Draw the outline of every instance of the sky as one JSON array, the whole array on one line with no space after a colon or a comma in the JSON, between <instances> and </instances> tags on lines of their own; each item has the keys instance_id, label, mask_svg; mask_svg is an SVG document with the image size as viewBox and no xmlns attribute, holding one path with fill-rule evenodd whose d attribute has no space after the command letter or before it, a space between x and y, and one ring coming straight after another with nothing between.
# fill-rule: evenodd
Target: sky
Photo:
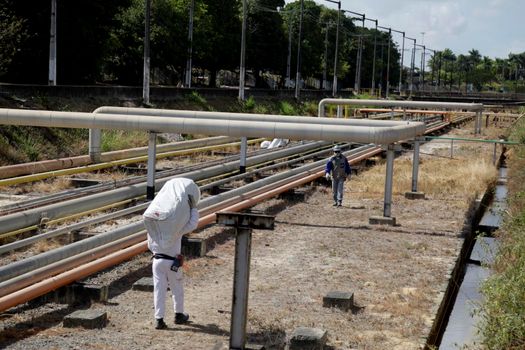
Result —
<instances>
[{"instance_id":1,"label":"sky","mask_svg":"<svg viewBox=\"0 0 525 350\"><path fill-rule=\"evenodd\" d=\"M434 50L442 50L449 47L455 54L467 54L470 49L477 49L482 56L487 56L491 58L508 58L509 53L518 53L525 52L525 31L523 27L525 12L525 0L341 0L341 8L359 13L364 13L368 18L377 19L380 26L389 27L397 30L406 32L406 36L415 38L418 44L423 44L427 47ZM315 0L315 2L333 8L338 6L322 0ZM403 35L394 33L394 39L400 43ZM367 27L374 24L367 21Z\"/></svg>"}]
</instances>

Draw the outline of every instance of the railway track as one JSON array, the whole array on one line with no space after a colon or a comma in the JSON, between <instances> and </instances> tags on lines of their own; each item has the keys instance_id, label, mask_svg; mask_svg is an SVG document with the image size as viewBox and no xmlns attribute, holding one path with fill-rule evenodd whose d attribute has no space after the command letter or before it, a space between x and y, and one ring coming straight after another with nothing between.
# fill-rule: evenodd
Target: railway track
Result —
<instances>
[{"instance_id":1,"label":"railway track","mask_svg":"<svg viewBox=\"0 0 525 350\"><path fill-rule=\"evenodd\" d=\"M112 231L101 234L25 259L0 267L0 311L5 310L72 282L129 259L136 255L146 251L145 236L140 217L136 216L136 221ZM171 177L181 176L192 177L199 182L203 191L209 191L232 182L248 179L241 187L222 193L205 197L199 205L200 216L199 229L215 222L215 213L221 210L241 210L278 194L308 183L323 176L328 143L317 142L312 145L300 145L283 150L261 154L255 154L248 158L249 171L245 174L240 174L235 170L239 163L234 160L216 165L204 165L189 172L170 174L156 182L159 187ZM148 203L138 203L145 190L138 179L133 179L137 183L129 184L123 183L122 188L101 189L99 193L86 193L79 197L69 197L77 194L55 195L33 207L26 203L17 208L1 208L0 227L4 235L21 230L28 232L27 228L41 225L42 214L48 215L47 220L63 217L68 217L71 213L66 210L53 217L51 212L56 208L71 206L74 200L85 204L76 206L77 213L86 212L102 204L100 200L91 201L91 209L86 209L85 202L90 202L87 198L98 198L104 195L111 198L105 206L128 200L136 205L92 219L84 220L34 236L28 237L29 241L16 241L0 247L0 253L4 253L27 246L41 239L46 239L110 220L140 213ZM355 164L382 152L381 148L371 145L363 145L346 152L350 163ZM435 121L427 124L427 133L435 132L452 125L460 124L467 120L468 115L446 121ZM276 171L279 167L288 169L265 177L269 171ZM279 154L274 158L266 159L270 153ZM357 147L348 144L347 148ZM126 198L121 197L127 191Z\"/></svg>"}]
</instances>

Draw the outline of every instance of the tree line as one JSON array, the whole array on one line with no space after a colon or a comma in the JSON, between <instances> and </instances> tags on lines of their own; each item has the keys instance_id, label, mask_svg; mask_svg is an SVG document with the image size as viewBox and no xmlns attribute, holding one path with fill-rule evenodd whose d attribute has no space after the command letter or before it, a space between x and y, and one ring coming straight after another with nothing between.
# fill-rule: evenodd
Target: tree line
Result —
<instances>
[{"instance_id":1,"label":"tree line","mask_svg":"<svg viewBox=\"0 0 525 350\"><path fill-rule=\"evenodd\" d=\"M452 89L480 89L489 85L523 79L525 63L525 53L511 55L506 59L491 59L483 56L476 50L471 50L468 55L455 55L451 50L435 51L424 59L425 64L410 66L411 56L417 54L405 45L403 69L401 73L401 49L391 32L364 24L349 13L343 12L340 17L339 30L337 74L340 88L354 87L359 54L361 58L360 85L365 88L386 86L397 87L401 76L401 84L419 87L437 85ZM141 85L143 77L145 0L81 0L71 1L57 0L57 84L100 84ZM194 84L202 84L212 87L226 82L216 78L229 71L233 86L239 70L242 15L242 0L194 0L192 41L189 40L189 9L192 0L152 0L150 37L151 79L153 84L176 86L182 84L191 44L192 74ZM287 81L294 80L297 67L297 57L299 30L301 26L301 57L299 65L301 76L321 83L315 86L308 80L310 87L325 88L334 73L337 19L338 11L309 0L304 0L302 22L300 26L300 0L285 4L284 0L248 0L246 42L246 68L253 78L253 84L258 87L268 87L270 79L279 87L285 87ZM0 81L14 83L48 84L48 74L51 1L31 0L0 0ZM422 68L427 73L424 80Z\"/></svg>"}]
</instances>

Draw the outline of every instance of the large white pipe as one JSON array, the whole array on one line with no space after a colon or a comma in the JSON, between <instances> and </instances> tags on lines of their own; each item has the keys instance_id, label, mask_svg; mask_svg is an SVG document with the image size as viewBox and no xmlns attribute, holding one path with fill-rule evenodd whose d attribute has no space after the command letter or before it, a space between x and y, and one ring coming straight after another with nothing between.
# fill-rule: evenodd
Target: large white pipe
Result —
<instances>
[{"instance_id":1,"label":"large white pipe","mask_svg":"<svg viewBox=\"0 0 525 350\"><path fill-rule=\"evenodd\" d=\"M387 126L406 125L406 121L394 121L361 119L344 119L328 118L324 119L301 116L290 116L243 113L213 112L201 111L179 110L158 109L125 107L120 107L104 106L96 109L93 113L108 114L136 115L169 117L186 118L211 119L237 120L242 121L262 121L301 124L343 125L364 126L369 126L378 127Z\"/></svg>"},{"instance_id":2,"label":"large white pipe","mask_svg":"<svg viewBox=\"0 0 525 350\"><path fill-rule=\"evenodd\" d=\"M325 105L335 105L339 106L343 105L364 106L375 106L389 108L402 108L404 107L418 109L441 109L477 111L483 111L483 104L469 103L434 102L420 101L408 101L386 100L372 100L350 99L343 99L327 98L320 101L318 107L318 117L324 117L325 113Z\"/></svg>"},{"instance_id":3,"label":"large white pipe","mask_svg":"<svg viewBox=\"0 0 525 350\"><path fill-rule=\"evenodd\" d=\"M72 128L136 130L140 130L160 133L165 132L214 135L222 135L244 137L258 137L281 138L300 140L318 140L383 144L389 144L401 140L412 139L423 134L425 130L425 124L417 122L405 122L401 125L385 127L372 127L345 125L319 124L301 124L280 122L215 119L180 118L145 116L133 116L71 112L8 109L0 109L0 124Z\"/></svg>"}]
</instances>

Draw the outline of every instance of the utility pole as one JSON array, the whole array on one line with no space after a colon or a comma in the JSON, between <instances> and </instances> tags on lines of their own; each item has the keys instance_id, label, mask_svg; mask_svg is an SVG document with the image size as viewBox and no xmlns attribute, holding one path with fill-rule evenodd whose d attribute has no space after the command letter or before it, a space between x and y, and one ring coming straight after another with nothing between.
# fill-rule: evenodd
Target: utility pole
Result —
<instances>
[{"instance_id":1,"label":"utility pole","mask_svg":"<svg viewBox=\"0 0 525 350\"><path fill-rule=\"evenodd\" d=\"M192 78L192 48L193 34L194 8L195 0L190 0L189 11L189 15L188 38L189 45L188 50L188 56L186 66L185 86L188 88L191 88Z\"/></svg>"},{"instance_id":2,"label":"utility pole","mask_svg":"<svg viewBox=\"0 0 525 350\"><path fill-rule=\"evenodd\" d=\"M354 82L354 90L358 95L360 92L361 71L362 61L362 56L363 48L362 50L363 43L362 34L357 36L358 43L358 47L356 55L355 81ZM362 28L366 27L365 26L365 22L366 18L365 14L358 13L353 11L345 10L344 11L355 15L359 17L352 17L355 19L362 21ZM376 25L377 27L377 22Z\"/></svg>"},{"instance_id":3,"label":"utility pole","mask_svg":"<svg viewBox=\"0 0 525 350\"><path fill-rule=\"evenodd\" d=\"M340 19L341 7L341 2L339 1L337 2L338 6L337 22L336 29L336 44L335 49L334 68L334 72L333 85L332 96L335 97L337 93L338 88L337 83L337 78L338 58L338 54L339 32ZM327 0L328 1L334 2L335 1Z\"/></svg>"},{"instance_id":4,"label":"utility pole","mask_svg":"<svg viewBox=\"0 0 525 350\"><path fill-rule=\"evenodd\" d=\"M57 34L56 27L56 20L57 0L51 0L51 17L50 22L51 20L50 31L50 41L49 60L48 81L48 85L56 86L56 79L57 51L56 32Z\"/></svg>"},{"instance_id":5,"label":"utility pole","mask_svg":"<svg viewBox=\"0 0 525 350\"><path fill-rule=\"evenodd\" d=\"M399 81L398 87L400 97L402 94L402 88L403 84L402 83L402 77L404 60L404 56L405 40L405 32L401 32L396 30L391 30L400 33L403 37L402 41L402 45L400 61Z\"/></svg>"},{"instance_id":6,"label":"utility pole","mask_svg":"<svg viewBox=\"0 0 525 350\"><path fill-rule=\"evenodd\" d=\"M409 89L410 93L409 96L412 97L413 91L413 79L414 71L415 57L416 43L416 39L412 38L406 37L406 39L413 40L413 47L411 57L410 80Z\"/></svg>"},{"instance_id":7,"label":"utility pole","mask_svg":"<svg viewBox=\"0 0 525 350\"><path fill-rule=\"evenodd\" d=\"M301 78L300 74L301 52L302 30L303 13L304 7L304 0L300 0L300 17L299 24L298 43L297 58L296 71L295 92L295 99L299 101L300 95L300 82Z\"/></svg>"},{"instance_id":8,"label":"utility pole","mask_svg":"<svg viewBox=\"0 0 525 350\"><path fill-rule=\"evenodd\" d=\"M376 56L377 40L378 24L378 20L375 20L374 42L373 62L372 73L372 89L371 91L372 95L375 95L375 85L376 65Z\"/></svg>"},{"instance_id":9,"label":"utility pole","mask_svg":"<svg viewBox=\"0 0 525 350\"><path fill-rule=\"evenodd\" d=\"M391 36L392 30L393 29L380 26L378 27L385 30L388 30L388 35L387 42L388 40L387 57L387 66L386 81L386 85L385 96L388 100L389 94L389 78L390 62L390 58L391 40Z\"/></svg>"},{"instance_id":10,"label":"utility pole","mask_svg":"<svg viewBox=\"0 0 525 350\"><path fill-rule=\"evenodd\" d=\"M150 24L151 4L151 0L145 0L145 24L144 47L144 57L143 80L143 103L147 106L150 102Z\"/></svg>"},{"instance_id":11,"label":"utility pole","mask_svg":"<svg viewBox=\"0 0 525 350\"><path fill-rule=\"evenodd\" d=\"M292 36L292 29L291 22L288 29L289 31L289 38L288 49L287 64L287 68L286 77L285 86L288 87L290 86L291 78L291 56Z\"/></svg>"},{"instance_id":12,"label":"utility pole","mask_svg":"<svg viewBox=\"0 0 525 350\"><path fill-rule=\"evenodd\" d=\"M326 23L325 34L325 43L324 62L323 72L322 89L326 91L327 75L328 53L328 34L329 22Z\"/></svg>"},{"instance_id":13,"label":"utility pole","mask_svg":"<svg viewBox=\"0 0 525 350\"><path fill-rule=\"evenodd\" d=\"M239 97L238 95L239 100L244 101L245 97L244 95L245 75L245 48L246 36L247 4L247 0L243 0L243 17L242 24L241 47L240 65L239 88Z\"/></svg>"}]
</instances>

